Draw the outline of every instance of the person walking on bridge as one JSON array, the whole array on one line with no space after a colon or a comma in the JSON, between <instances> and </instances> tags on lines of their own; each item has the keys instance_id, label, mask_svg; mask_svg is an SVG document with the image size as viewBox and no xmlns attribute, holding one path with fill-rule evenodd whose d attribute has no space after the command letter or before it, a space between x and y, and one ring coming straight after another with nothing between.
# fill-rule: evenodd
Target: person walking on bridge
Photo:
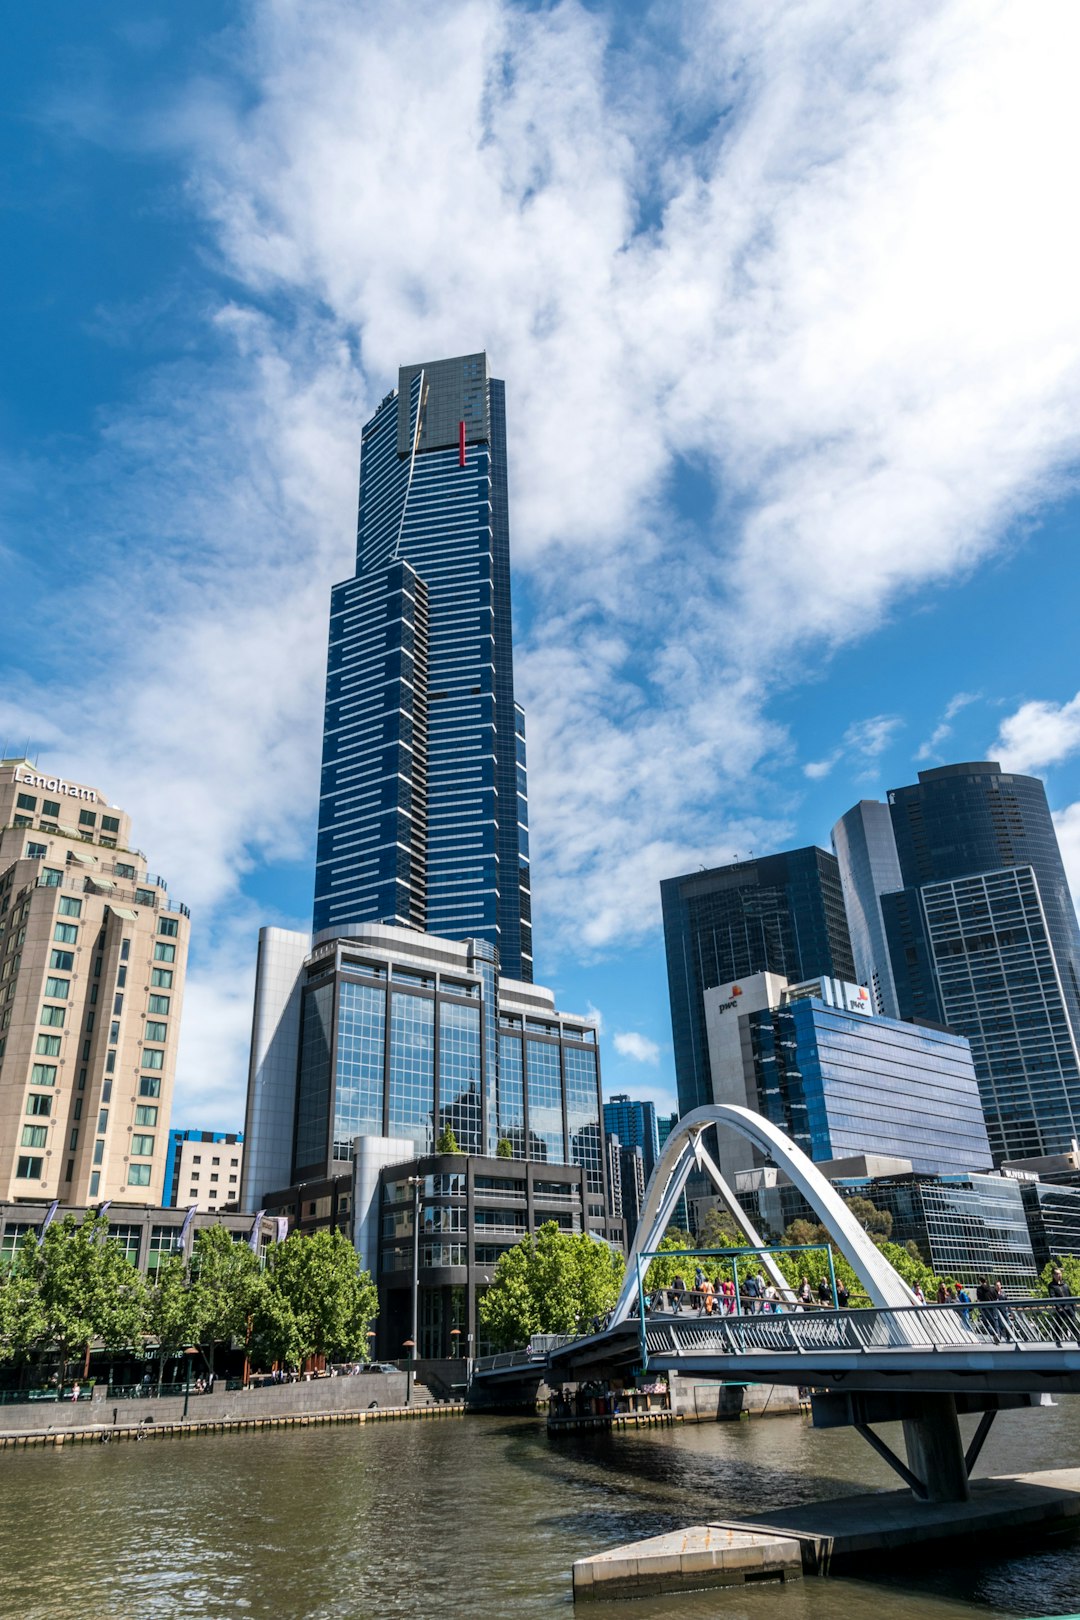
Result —
<instances>
[{"instance_id":1,"label":"person walking on bridge","mask_svg":"<svg viewBox=\"0 0 1080 1620\"><path fill-rule=\"evenodd\" d=\"M682 1302L686 1289L686 1284L680 1273L675 1275L670 1290L673 1314L681 1314Z\"/></svg>"},{"instance_id":2,"label":"person walking on bridge","mask_svg":"<svg viewBox=\"0 0 1080 1620\"><path fill-rule=\"evenodd\" d=\"M1060 1306L1055 1312L1055 1319L1059 1335L1074 1339L1078 1338L1078 1328L1076 1308L1071 1302L1068 1306ZM1052 1273L1052 1277L1047 1290L1049 1298L1053 1300L1071 1300L1069 1289L1065 1282L1062 1266L1054 1266Z\"/></svg>"}]
</instances>

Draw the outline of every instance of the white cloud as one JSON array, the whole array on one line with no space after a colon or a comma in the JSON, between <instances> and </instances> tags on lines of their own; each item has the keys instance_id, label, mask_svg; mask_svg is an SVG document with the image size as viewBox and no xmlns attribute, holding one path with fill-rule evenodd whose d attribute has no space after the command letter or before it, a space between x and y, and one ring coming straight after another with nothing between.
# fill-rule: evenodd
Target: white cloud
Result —
<instances>
[{"instance_id":1,"label":"white cloud","mask_svg":"<svg viewBox=\"0 0 1080 1620\"><path fill-rule=\"evenodd\" d=\"M1024 773L1040 770L1060 762L1080 749L1080 692L1074 698L1059 705L1048 701L1029 701L1003 721L992 752L1006 770Z\"/></svg>"},{"instance_id":2,"label":"white cloud","mask_svg":"<svg viewBox=\"0 0 1080 1620\"><path fill-rule=\"evenodd\" d=\"M1080 802L1076 802L1053 814L1055 826L1067 877L1075 905L1080 915Z\"/></svg>"},{"instance_id":3,"label":"white cloud","mask_svg":"<svg viewBox=\"0 0 1080 1620\"><path fill-rule=\"evenodd\" d=\"M850 723L844 733L840 746L825 758L815 762L809 762L803 766L803 774L812 781L827 777L840 761L846 759L864 767L873 765L888 746L895 733L904 723L900 717L893 715L879 715Z\"/></svg>"},{"instance_id":4,"label":"white cloud","mask_svg":"<svg viewBox=\"0 0 1080 1620\"><path fill-rule=\"evenodd\" d=\"M593 1025L598 1035L602 1035L604 1031L604 1020L602 1011L589 1001L586 1006L584 1017L585 1021Z\"/></svg>"},{"instance_id":5,"label":"white cloud","mask_svg":"<svg viewBox=\"0 0 1080 1620\"><path fill-rule=\"evenodd\" d=\"M165 367L104 427L98 455L56 499L57 531L77 508L93 541L100 593L79 603L89 632L71 646L67 690L8 693L16 733L25 714L49 714L57 757L122 800L177 893L197 903L202 928L234 903L249 867L306 852L314 809L328 585L349 571L359 426L402 362L486 345L508 386L515 567L528 578L537 625L520 646L517 678L528 710L538 937L598 950L656 925L658 878L781 842L791 831L772 778L789 745L767 704L806 658L872 630L908 592L961 576L1003 540L1011 520L1053 494L1080 450L1080 348L1075 321L1080 225L1069 207L1080 113L1072 82L1080 13L1069 1L954 0L899 8L882 0L721 0L630 24L631 53L611 54L604 17L568 0L532 11L491 0L420 0L405 10L350 0L273 0L228 41L241 89L203 82L139 131L188 165L190 204L210 226L236 301L212 313L221 361ZM691 525L670 508L679 457L711 476L722 518ZM843 739L852 758L874 764L896 718L877 716ZM54 585L58 619L74 598Z\"/></svg>"},{"instance_id":6,"label":"white cloud","mask_svg":"<svg viewBox=\"0 0 1080 1620\"><path fill-rule=\"evenodd\" d=\"M613 1039L614 1048L620 1055L639 1063L651 1066L658 1066L660 1058L660 1048L657 1042L637 1031L615 1032Z\"/></svg>"},{"instance_id":7,"label":"white cloud","mask_svg":"<svg viewBox=\"0 0 1080 1620\"><path fill-rule=\"evenodd\" d=\"M940 758L940 750L953 732L952 722L963 709L977 700L978 694L961 692L954 695L946 706L942 719L935 728L928 739L922 743L916 753L915 758L919 763Z\"/></svg>"}]
</instances>

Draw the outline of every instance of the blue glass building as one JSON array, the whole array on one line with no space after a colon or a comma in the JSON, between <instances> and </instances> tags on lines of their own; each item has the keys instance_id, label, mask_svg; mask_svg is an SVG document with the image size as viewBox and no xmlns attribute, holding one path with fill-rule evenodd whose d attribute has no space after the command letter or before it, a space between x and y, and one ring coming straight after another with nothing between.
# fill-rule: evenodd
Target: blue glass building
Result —
<instances>
[{"instance_id":1,"label":"blue glass building","mask_svg":"<svg viewBox=\"0 0 1080 1620\"><path fill-rule=\"evenodd\" d=\"M851 981L855 974L836 857L813 846L661 881L661 894L679 1106L681 1114L714 1101L703 996L705 990L767 970L794 982L825 976Z\"/></svg>"},{"instance_id":2,"label":"blue glass building","mask_svg":"<svg viewBox=\"0 0 1080 1620\"><path fill-rule=\"evenodd\" d=\"M815 995L799 995L779 1006L748 1014L746 1021L749 1043L748 1101L783 1130L817 1163L876 1154L906 1159L917 1172L944 1175L989 1169L991 1156L969 1042L944 1031L861 1014L827 1003Z\"/></svg>"},{"instance_id":3,"label":"blue glass building","mask_svg":"<svg viewBox=\"0 0 1080 1620\"><path fill-rule=\"evenodd\" d=\"M632 1100L627 1094L615 1095L603 1105L605 1133L617 1136L623 1149L637 1148L641 1150L646 1183L651 1176L659 1153L660 1142L655 1104L651 1101Z\"/></svg>"},{"instance_id":4,"label":"blue glass building","mask_svg":"<svg viewBox=\"0 0 1080 1620\"><path fill-rule=\"evenodd\" d=\"M388 394L362 432L356 575L332 591L314 915L315 933L367 922L404 925L453 939L481 939L497 949L501 972L519 981L532 980L532 959L524 716L514 699L504 384L490 377L485 353L402 367L397 391Z\"/></svg>"}]
</instances>

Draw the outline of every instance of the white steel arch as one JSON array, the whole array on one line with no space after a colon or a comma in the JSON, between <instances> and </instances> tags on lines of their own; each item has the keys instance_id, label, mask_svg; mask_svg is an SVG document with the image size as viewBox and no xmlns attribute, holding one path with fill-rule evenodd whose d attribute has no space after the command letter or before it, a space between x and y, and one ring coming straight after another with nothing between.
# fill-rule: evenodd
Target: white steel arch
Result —
<instances>
[{"instance_id":1,"label":"white steel arch","mask_svg":"<svg viewBox=\"0 0 1080 1620\"><path fill-rule=\"evenodd\" d=\"M658 1248L690 1172L696 1167L706 1172L747 1238L748 1247L763 1248L762 1241L702 1144L703 1132L712 1125L722 1125L735 1129L781 1166L817 1215L861 1281L875 1307L911 1307L914 1294L867 1235L844 1202L813 1162L773 1123L751 1110L735 1104L715 1104L696 1109L679 1121L667 1139L648 1186L635 1240L629 1255L624 1284L611 1319L614 1327L637 1309L637 1257ZM762 1263L776 1284L789 1299L791 1288L771 1258L763 1254Z\"/></svg>"}]
</instances>

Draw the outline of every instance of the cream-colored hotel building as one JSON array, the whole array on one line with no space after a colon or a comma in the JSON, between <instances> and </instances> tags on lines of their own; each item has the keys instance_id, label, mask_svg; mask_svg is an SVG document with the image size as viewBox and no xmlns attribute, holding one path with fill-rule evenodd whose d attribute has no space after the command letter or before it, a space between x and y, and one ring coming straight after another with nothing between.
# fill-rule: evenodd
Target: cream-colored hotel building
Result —
<instances>
[{"instance_id":1,"label":"cream-colored hotel building","mask_svg":"<svg viewBox=\"0 0 1080 1620\"><path fill-rule=\"evenodd\" d=\"M129 817L97 789L43 772L24 759L0 760L0 1200L55 1198L75 1206L105 1201L161 1205L189 929L188 909L170 900L164 880L147 872L145 855L131 846Z\"/></svg>"}]
</instances>

